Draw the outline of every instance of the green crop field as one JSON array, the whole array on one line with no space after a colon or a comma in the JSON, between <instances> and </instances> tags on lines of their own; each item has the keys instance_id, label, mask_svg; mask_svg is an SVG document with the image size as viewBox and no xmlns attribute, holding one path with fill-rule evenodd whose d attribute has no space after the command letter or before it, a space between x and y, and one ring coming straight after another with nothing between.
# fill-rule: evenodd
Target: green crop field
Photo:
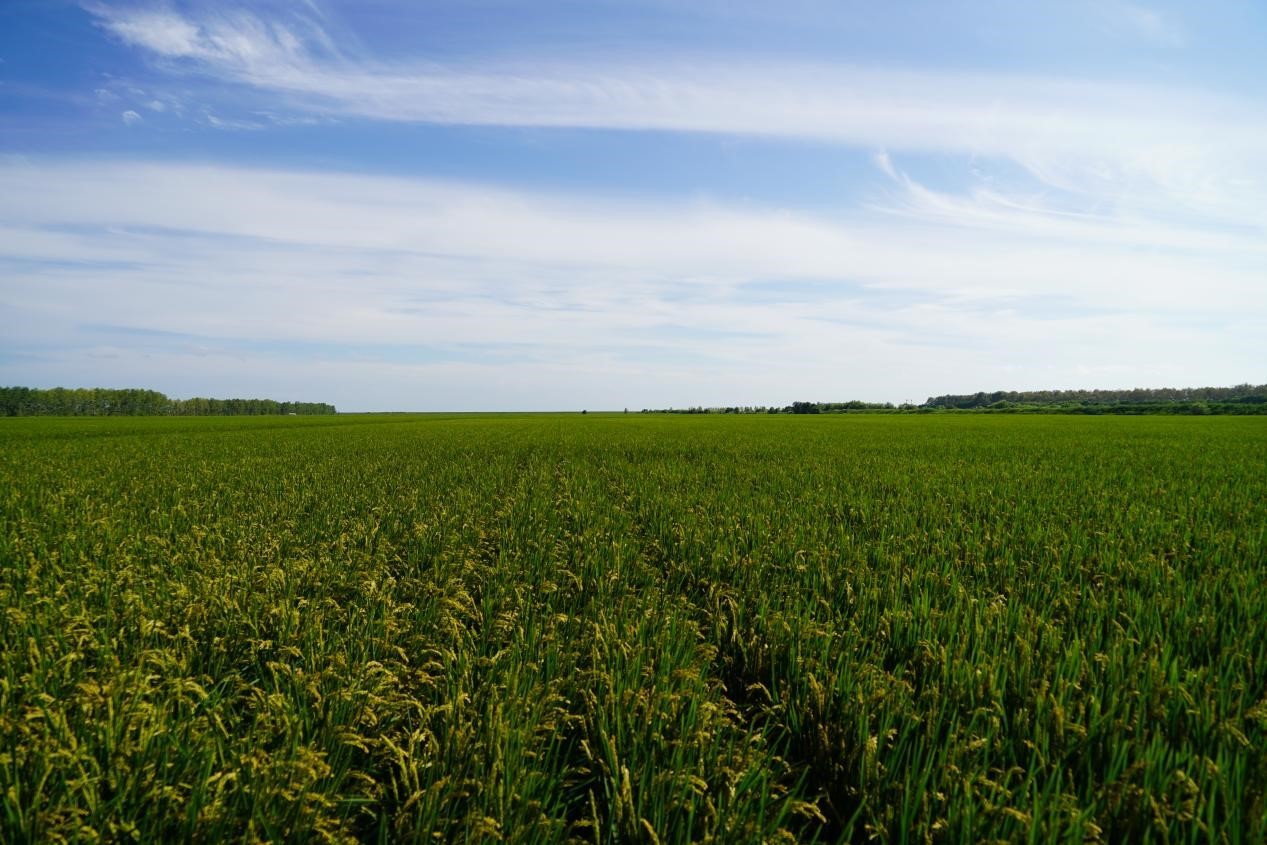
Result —
<instances>
[{"instance_id":1,"label":"green crop field","mask_svg":"<svg viewBox=\"0 0 1267 845\"><path fill-rule=\"evenodd\" d=\"M1265 842L1267 838L1267 419L908 416L686 417L592 415L0 420L0 842L171 840L630 842Z\"/></svg>"}]
</instances>

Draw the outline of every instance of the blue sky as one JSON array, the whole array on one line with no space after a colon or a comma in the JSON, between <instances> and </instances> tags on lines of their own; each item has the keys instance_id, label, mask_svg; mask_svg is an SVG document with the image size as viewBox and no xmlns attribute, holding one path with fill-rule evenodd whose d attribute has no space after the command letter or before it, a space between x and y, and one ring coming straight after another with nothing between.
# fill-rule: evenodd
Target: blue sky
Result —
<instances>
[{"instance_id":1,"label":"blue sky","mask_svg":"<svg viewBox=\"0 0 1267 845\"><path fill-rule=\"evenodd\" d=\"M0 384L151 387L175 395L253 396L335 402L342 410L548 409L787 403L797 399L919 401L932 394L998 389L1207 385L1267 380L1267 5L1257 2L818 2L727 2L276 0L247 3L10 1L0 6Z\"/></svg>"}]
</instances>

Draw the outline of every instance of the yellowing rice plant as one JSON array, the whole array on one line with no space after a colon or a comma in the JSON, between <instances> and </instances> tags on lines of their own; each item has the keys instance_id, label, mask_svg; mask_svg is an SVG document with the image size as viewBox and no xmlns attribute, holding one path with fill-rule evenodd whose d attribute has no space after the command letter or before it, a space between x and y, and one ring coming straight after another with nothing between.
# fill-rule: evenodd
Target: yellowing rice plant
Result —
<instances>
[{"instance_id":1,"label":"yellowing rice plant","mask_svg":"<svg viewBox=\"0 0 1267 845\"><path fill-rule=\"evenodd\" d=\"M1267 842L1267 426L1262 419L894 416L657 417L561 416L0 420L0 840L7 842L173 841L850 842Z\"/></svg>"}]
</instances>

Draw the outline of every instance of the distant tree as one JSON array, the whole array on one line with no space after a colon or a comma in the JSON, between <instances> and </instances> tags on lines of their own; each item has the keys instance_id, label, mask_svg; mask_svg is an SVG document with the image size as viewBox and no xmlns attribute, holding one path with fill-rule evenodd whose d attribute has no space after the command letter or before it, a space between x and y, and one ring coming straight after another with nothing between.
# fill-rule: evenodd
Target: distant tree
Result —
<instances>
[{"instance_id":1,"label":"distant tree","mask_svg":"<svg viewBox=\"0 0 1267 845\"><path fill-rule=\"evenodd\" d=\"M1156 405L1158 410L1167 403L1203 401L1210 402L1267 402L1267 385L1252 385L1247 383L1228 387L1173 388L1138 388L1123 390L1066 390L1008 391L931 397L924 403L925 407L969 409L986 407L1002 401L1023 405L1038 406L1096 407L1101 408L1117 404L1142 405Z\"/></svg>"},{"instance_id":2,"label":"distant tree","mask_svg":"<svg viewBox=\"0 0 1267 845\"><path fill-rule=\"evenodd\" d=\"M75 416L208 415L256 414L335 414L335 406L324 403L282 403L268 399L231 399L227 400L194 398L186 400L174 400L157 391L139 389L67 388L38 389L19 387L0 387L0 416L60 415Z\"/></svg>"}]
</instances>

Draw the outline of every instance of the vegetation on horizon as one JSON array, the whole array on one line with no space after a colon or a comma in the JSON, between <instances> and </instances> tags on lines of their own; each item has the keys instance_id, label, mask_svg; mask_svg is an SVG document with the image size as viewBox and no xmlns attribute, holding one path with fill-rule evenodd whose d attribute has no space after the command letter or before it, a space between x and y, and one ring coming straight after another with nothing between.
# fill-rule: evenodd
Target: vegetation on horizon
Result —
<instances>
[{"instance_id":1,"label":"vegetation on horizon","mask_svg":"<svg viewBox=\"0 0 1267 845\"><path fill-rule=\"evenodd\" d=\"M936 396L926 400L923 407L969 409L985 408L1004 403L1011 405L1046 407L1135 406L1179 407L1202 403L1210 407L1237 405L1258 406L1267 405L1267 384L1255 385L1247 383L1229 387L1169 388L1139 388L1120 390L1061 390L980 392L973 394Z\"/></svg>"},{"instance_id":2,"label":"vegetation on horizon","mask_svg":"<svg viewBox=\"0 0 1267 845\"><path fill-rule=\"evenodd\" d=\"M331 404L306 402L280 402L268 399L219 399L209 398L171 399L160 392L146 389L66 388L41 389L22 387L0 387L0 416L234 416L335 414L337 409Z\"/></svg>"},{"instance_id":3,"label":"vegetation on horizon","mask_svg":"<svg viewBox=\"0 0 1267 845\"><path fill-rule=\"evenodd\" d=\"M949 411L965 411L989 413L1109 414L1226 415L1267 414L1267 385L1244 384L1227 388L1176 388L1116 390L999 391L931 397L921 405L864 402L859 400L843 402L819 402L797 401L785 406L694 406L684 409L643 409L643 413L694 414L781 414L882 413L923 413Z\"/></svg>"},{"instance_id":4,"label":"vegetation on horizon","mask_svg":"<svg viewBox=\"0 0 1267 845\"><path fill-rule=\"evenodd\" d=\"M3 420L0 429L0 837L8 841L187 840L626 842L1264 842L1267 831L1267 429L1259 419L953 416L687 419L626 416L340 417L296 419Z\"/></svg>"}]
</instances>

